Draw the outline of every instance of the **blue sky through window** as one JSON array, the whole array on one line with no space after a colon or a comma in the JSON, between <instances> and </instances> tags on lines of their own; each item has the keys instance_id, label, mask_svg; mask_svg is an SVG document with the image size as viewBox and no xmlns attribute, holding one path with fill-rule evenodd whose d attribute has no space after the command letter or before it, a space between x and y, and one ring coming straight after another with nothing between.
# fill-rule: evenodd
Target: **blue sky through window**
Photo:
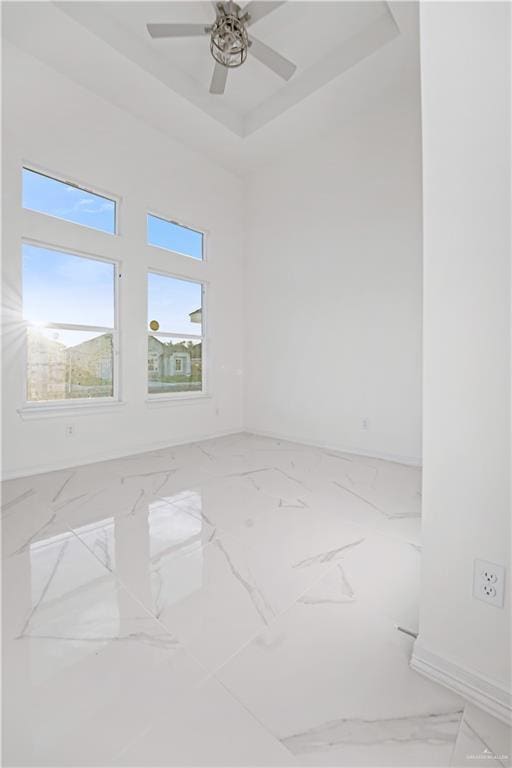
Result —
<instances>
[{"instance_id":1,"label":"blue sky through window","mask_svg":"<svg viewBox=\"0 0 512 768\"><path fill-rule=\"evenodd\" d=\"M148 323L152 320L156 320L160 326L160 332L183 334L190 334L201 335L201 324L190 322L189 314L202 307L202 295L201 284L149 272L148 279Z\"/></svg>"},{"instance_id":2,"label":"blue sky through window","mask_svg":"<svg viewBox=\"0 0 512 768\"><path fill-rule=\"evenodd\" d=\"M149 244L160 247L201 260L203 257L203 234L194 230L160 218L150 214L147 215L147 239Z\"/></svg>"},{"instance_id":3,"label":"blue sky through window","mask_svg":"<svg viewBox=\"0 0 512 768\"><path fill-rule=\"evenodd\" d=\"M23 248L23 313L26 321L40 325L48 323L57 323L77 325L89 325L114 328L114 265L110 263L78 256L24 243Z\"/></svg>"},{"instance_id":4,"label":"blue sky through window","mask_svg":"<svg viewBox=\"0 0 512 768\"><path fill-rule=\"evenodd\" d=\"M22 172L22 180L23 184L22 201L23 207L97 229L109 233L116 233L116 201L86 191L49 177L24 168Z\"/></svg>"}]
</instances>

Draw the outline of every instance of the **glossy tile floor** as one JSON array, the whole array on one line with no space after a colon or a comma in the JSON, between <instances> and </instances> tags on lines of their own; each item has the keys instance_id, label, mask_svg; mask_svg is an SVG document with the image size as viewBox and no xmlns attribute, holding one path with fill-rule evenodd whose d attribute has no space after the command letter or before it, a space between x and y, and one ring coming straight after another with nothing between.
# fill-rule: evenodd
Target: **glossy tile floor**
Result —
<instances>
[{"instance_id":1,"label":"glossy tile floor","mask_svg":"<svg viewBox=\"0 0 512 768\"><path fill-rule=\"evenodd\" d=\"M420 472L415 468L242 434L3 483L4 765L65 766L287 766L292 765L367 766L450 766L465 704L458 697L409 670L412 637L396 630L397 625L416 631L420 558Z\"/></svg>"}]
</instances>

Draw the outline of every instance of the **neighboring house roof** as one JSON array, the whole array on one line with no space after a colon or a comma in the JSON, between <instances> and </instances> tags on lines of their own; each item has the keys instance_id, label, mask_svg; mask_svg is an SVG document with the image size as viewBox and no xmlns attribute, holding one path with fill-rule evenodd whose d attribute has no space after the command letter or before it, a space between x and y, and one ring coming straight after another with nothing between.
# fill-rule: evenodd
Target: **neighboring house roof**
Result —
<instances>
[{"instance_id":1,"label":"neighboring house roof","mask_svg":"<svg viewBox=\"0 0 512 768\"><path fill-rule=\"evenodd\" d=\"M150 346L158 345L160 347L165 347L165 343L161 341L154 336L150 334L149 339Z\"/></svg>"},{"instance_id":2,"label":"neighboring house roof","mask_svg":"<svg viewBox=\"0 0 512 768\"><path fill-rule=\"evenodd\" d=\"M68 353L73 353L76 351L82 351L84 348L87 349L106 345L111 346L111 332L108 332L95 337L71 346L67 348Z\"/></svg>"},{"instance_id":3,"label":"neighboring house roof","mask_svg":"<svg viewBox=\"0 0 512 768\"><path fill-rule=\"evenodd\" d=\"M199 308L189 314L190 320L193 323L201 323L202 321L202 308Z\"/></svg>"},{"instance_id":4,"label":"neighboring house roof","mask_svg":"<svg viewBox=\"0 0 512 768\"><path fill-rule=\"evenodd\" d=\"M165 357L181 356L186 357L190 357L190 350L185 348L177 348L169 345L150 335L149 338L150 348L152 348L153 352L157 352Z\"/></svg>"}]
</instances>

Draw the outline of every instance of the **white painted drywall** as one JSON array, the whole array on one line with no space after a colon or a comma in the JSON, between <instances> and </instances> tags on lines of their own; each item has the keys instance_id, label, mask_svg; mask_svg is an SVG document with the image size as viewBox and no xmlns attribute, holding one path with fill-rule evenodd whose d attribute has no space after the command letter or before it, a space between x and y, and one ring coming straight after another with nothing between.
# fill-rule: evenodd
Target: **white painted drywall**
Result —
<instances>
[{"instance_id":1,"label":"white painted drywall","mask_svg":"<svg viewBox=\"0 0 512 768\"><path fill-rule=\"evenodd\" d=\"M242 279L241 182L229 173L188 150L18 50L6 44L4 48L3 85L3 277L6 320L3 351L3 467L6 476L99 459L240 429L242 425ZM121 304L121 363L124 406L113 412L25 421L16 412L23 404L23 328L21 324L21 237L36 233L48 243L95 253L109 236L20 210L22 162L29 162L72 179L121 196L121 234L115 246L122 261ZM211 342L209 381L212 399L155 407L145 404L146 372L146 299L145 276L148 265L183 275L188 268L196 278L206 278L211 285L208 307L208 332ZM149 208L208 231L208 262L203 264L145 246L145 214ZM65 436L65 424L76 423L76 437Z\"/></svg>"},{"instance_id":2,"label":"white painted drywall","mask_svg":"<svg viewBox=\"0 0 512 768\"><path fill-rule=\"evenodd\" d=\"M246 284L246 338L245 357L246 423L249 429L333 447L417 463L421 461L421 151L419 90L412 81L411 88L399 83L378 102L314 143L287 153L281 162L254 173L248 181ZM378 54L360 67L378 67ZM362 427L363 418L368 420L368 430Z\"/></svg>"},{"instance_id":3,"label":"white painted drywall","mask_svg":"<svg viewBox=\"0 0 512 768\"><path fill-rule=\"evenodd\" d=\"M506 3L467 3L423 3L421 13L421 56L422 76L424 236L424 394L423 579L419 647L467 671L510 691L510 216L510 35L510 6ZM506 607L500 610L472 598L473 558L481 558L507 566Z\"/></svg>"}]
</instances>

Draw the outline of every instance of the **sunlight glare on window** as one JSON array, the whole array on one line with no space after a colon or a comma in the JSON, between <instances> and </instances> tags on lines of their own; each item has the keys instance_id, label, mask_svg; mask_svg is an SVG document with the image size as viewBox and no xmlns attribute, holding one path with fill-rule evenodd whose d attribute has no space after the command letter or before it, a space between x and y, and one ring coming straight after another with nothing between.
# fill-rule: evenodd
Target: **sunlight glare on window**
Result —
<instances>
[{"instance_id":1,"label":"sunlight glare on window","mask_svg":"<svg viewBox=\"0 0 512 768\"><path fill-rule=\"evenodd\" d=\"M23 258L23 303L24 319L32 325L45 325L49 323L59 323L105 327L112 328L114 324L114 264L25 243L22 248Z\"/></svg>"},{"instance_id":2,"label":"sunlight glare on window","mask_svg":"<svg viewBox=\"0 0 512 768\"><path fill-rule=\"evenodd\" d=\"M27 323L27 402L39 402L93 398L113 398L114 390L115 268L114 263L79 256L25 243L23 247L23 301L24 317Z\"/></svg>"}]
</instances>

